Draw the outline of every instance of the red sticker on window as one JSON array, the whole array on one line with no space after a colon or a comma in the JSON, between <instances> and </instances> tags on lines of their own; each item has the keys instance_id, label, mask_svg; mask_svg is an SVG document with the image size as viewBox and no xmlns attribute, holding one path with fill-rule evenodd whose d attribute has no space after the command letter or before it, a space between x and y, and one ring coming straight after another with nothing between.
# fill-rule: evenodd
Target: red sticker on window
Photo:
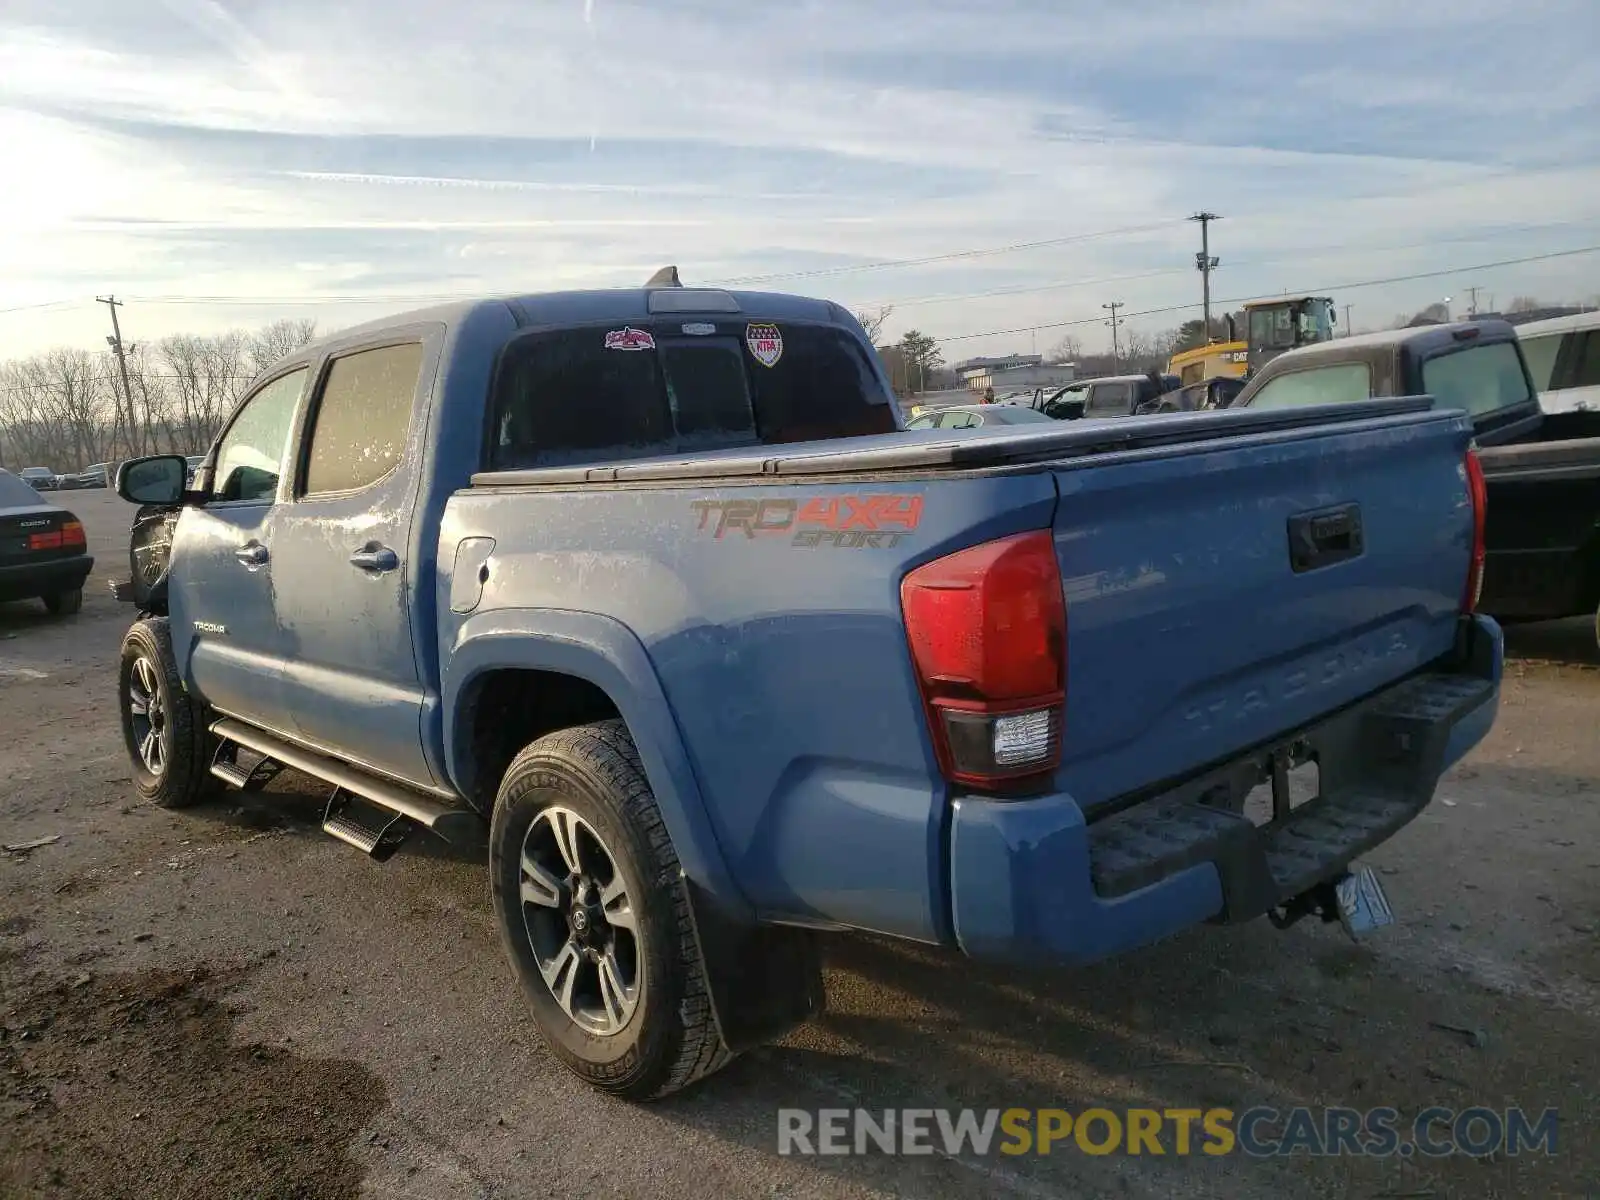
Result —
<instances>
[{"instance_id":1,"label":"red sticker on window","mask_svg":"<svg viewBox=\"0 0 1600 1200\"><path fill-rule=\"evenodd\" d=\"M651 332L630 327L618 330L607 331L604 340L604 348L609 350L636 351L654 350L657 346Z\"/></svg>"},{"instance_id":2,"label":"red sticker on window","mask_svg":"<svg viewBox=\"0 0 1600 1200\"><path fill-rule=\"evenodd\" d=\"M767 323L752 323L747 325L746 342L751 355L765 367L773 367L781 358L783 351L783 342L781 332L775 324Z\"/></svg>"}]
</instances>

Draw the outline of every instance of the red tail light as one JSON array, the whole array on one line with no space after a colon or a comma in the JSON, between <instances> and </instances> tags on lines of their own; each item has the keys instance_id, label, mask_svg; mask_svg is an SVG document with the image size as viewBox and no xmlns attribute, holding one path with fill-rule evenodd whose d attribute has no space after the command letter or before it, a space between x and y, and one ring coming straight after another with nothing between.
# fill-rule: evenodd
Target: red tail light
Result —
<instances>
[{"instance_id":1,"label":"red tail light","mask_svg":"<svg viewBox=\"0 0 1600 1200\"><path fill-rule=\"evenodd\" d=\"M76 520L67 520L59 529L32 534L28 538L28 549L33 551L86 548L86 537L82 524Z\"/></svg>"},{"instance_id":2,"label":"red tail light","mask_svg":"<svg viewBox=\"0 0 1600 1200\"><path fill-rule=\"evenodd\" d=\"M1462 612L1475 613L1481 594L1486 559L1485 532L1487 501L1486 483L1478 456L1474 449L1468 449L1464 463L1469 497L1473 511L1473 535L1471 560L1462 599Z\"/></svg>"},{"instance_id":3,"label":"red tail light","mask_svg":"<svg viewBox=\"0 0 1600 1200\"><path fill-rule=\"evenodd\" d=\"M995 540L937 559L907 573L900 590L908 639L941 768L950 781L979 788L997 789L1052 772L1059 763L1065 698L1066 612L1054 543L1050 531L1036 531Z\"/></svg>"}]
</instances>

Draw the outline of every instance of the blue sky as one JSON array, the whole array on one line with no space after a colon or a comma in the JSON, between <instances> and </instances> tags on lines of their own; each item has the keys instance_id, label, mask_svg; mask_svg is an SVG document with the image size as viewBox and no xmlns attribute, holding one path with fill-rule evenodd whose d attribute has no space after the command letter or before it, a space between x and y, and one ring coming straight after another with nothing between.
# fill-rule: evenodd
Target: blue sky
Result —
<instances>
[{"instance_id":1,"label":"blue sky","mask_svg":"<svg viewBox=\"0 0 1600 1200\"><path fill-rule=\"evenodd\" d=\"M92 296L116 291L132 340L307 314L334 328L445 295L633 284L672 261L690 283L803 273L763 285L829 296L856 307L896 304L890 333L915 326L947 340L947 357L1049 347L1070 330L1090 349L1107 340L1100 304L1121 299L1131 312L1198 304L1196 209L1215 210L1216 295L1225 299L1302 292L1600 245L1600 7L1591 0L1444 3L1126 0L1118 6L1039 0L795 0L776 6L717 0L523 0L159 0L9 0L0 11L0 141L13 168L0 192L0 358L63 343L103 346L105 315ZM1479 286L1481 297L1600 298L1600 253L1336 292L1362 328ZM1051 240L1055 244L886 270L870 264ZM1134 328L1169 327L1195 311L1134 317Z\"/></svg>"}]
</instances>

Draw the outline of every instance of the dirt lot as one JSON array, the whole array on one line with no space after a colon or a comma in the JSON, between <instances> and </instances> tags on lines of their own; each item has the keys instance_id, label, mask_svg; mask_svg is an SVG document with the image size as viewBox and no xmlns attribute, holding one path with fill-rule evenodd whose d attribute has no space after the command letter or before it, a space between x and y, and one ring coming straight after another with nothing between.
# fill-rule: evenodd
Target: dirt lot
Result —
<instances>
[{"instance_id":1,"label":"dirt lot","mask_svg":"<svg viewBox=\"0 0 1600 1200\"><path fill-rule=\"evenodd\" d=\"M643 1109L609 1101L579 1086L552 1063L524 1016L494 938L482 865L417 843L381 866L320 835L318 788L305 778L280 779L269 792L178 815L134 803L115 715L112 670L129 613L105 591L123 556L128 509L104 492L62 497L84 517L99 564L81 615L50 620L39 605L0 605L0 843L60 838L27 853L0 852L0 1196L183 1197L867 1196L1538 1196L1600 1194L1600 1159L1593 1131L1600 1082L1600 671L1582 623L1518 629L1500 721L1489 741L1446 781L1429 811L1375 857L1402 923L1360 947L1323 927L1200 929L1150 951L1089 970L1024 974L980 968L918 948L843 937L829 943L829 1015L681 1098ZM1022 1159L778 1157L777 1108L869 1107L1352 1105L1559 1108L1559 1155L1418 1160L1089 1157L1075 1151Z\"/></svg>"}]
</instances>

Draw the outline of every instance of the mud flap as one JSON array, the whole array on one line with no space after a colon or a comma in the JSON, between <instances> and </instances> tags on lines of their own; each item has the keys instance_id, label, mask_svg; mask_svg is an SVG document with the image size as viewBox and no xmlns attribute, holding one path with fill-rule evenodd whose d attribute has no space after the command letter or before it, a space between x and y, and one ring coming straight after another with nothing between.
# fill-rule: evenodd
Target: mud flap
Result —
<instances>
[{"instance_id":1,"label":"mud flap","mask_svg":"<svg viewBox=\"0 0 1600 1200\"><path fill-rule=\"evenodd\" d=\"M707 892L685 876L683 882L689 898L695 933L706 971L714 1017L722 1042L731 1053L739 1053L776 1039L821 1013L825 1002L817 937L812 931L779 925L752 924L733 917Z\"/></svg>"}]
</instances>

